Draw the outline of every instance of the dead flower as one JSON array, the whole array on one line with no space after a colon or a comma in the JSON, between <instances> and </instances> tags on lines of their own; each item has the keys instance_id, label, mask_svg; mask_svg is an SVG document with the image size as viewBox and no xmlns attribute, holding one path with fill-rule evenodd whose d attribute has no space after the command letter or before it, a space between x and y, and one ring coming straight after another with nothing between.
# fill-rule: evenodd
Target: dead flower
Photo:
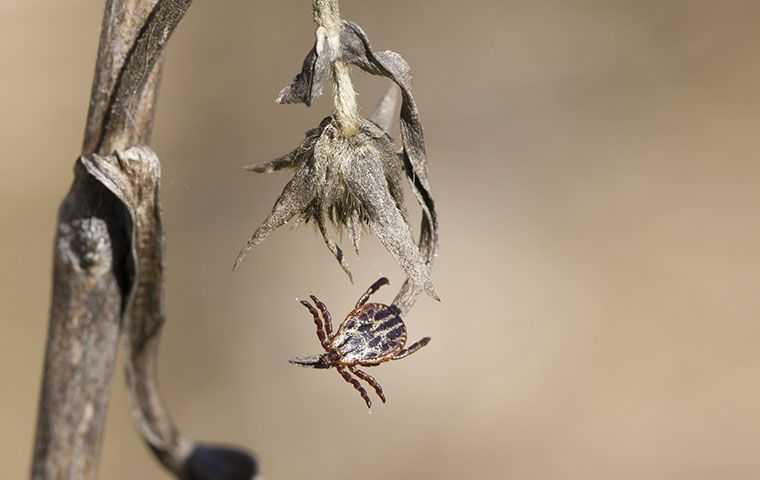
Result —
<instances>
[{"instance_id":1,"label":"dead flower","mask_svg":"<svg viewBox=\"0 0 760 480\"><path fill-rule=\"evenodd\" d=\"M270 214L241 251L235 263L236 270L248 252L267 238L271 232L292 220L299 223L313 220L319 229L327 246L351 279L351 274L342 250L327 230L328 221L340 231L349 230L357 253L362 229L366 226L372 230L386 249L395 257L413 285L406 290L424 292L437 299L430 272L438 241L438 223L427 175L423 129L411 90L410 67L396 52L374 52L364 31L352 22L340 21L336 11L324 16L315 15L318 25L316 43L304 61L302 71L278 96L277 103L303 103L308 105L321 94L324 79L332 80L335 92L336 113L324 119L318 127L307 132L304 141L292 152L270 162L248 168L253 172L268 173L285 168L295 169L295 175L285 187ZM347 64L352 64L371 74L389 78L400 88L402 96L401 123L402 150L399 154L386 130L391 125L387 102L373 122L359 117ZM402 179L406 176L423 210L419 248L414 242L403 197Z\"/></svg>"}]
</instances>

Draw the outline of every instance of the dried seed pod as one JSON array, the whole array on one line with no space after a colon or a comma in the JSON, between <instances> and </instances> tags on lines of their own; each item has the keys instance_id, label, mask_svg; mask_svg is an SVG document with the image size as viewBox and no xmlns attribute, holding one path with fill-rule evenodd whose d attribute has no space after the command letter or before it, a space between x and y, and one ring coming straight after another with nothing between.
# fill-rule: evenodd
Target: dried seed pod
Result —
<instances>
[{"instance_id":1,"label":"dried seed pod","mask_svg":"<svg viewBox=\"0 0 760 480\"><path fill-rule=\"evenodd\" d=\"M252 236L234 264L237 269L248 251L265 240L273 230L292 220L314 221L319 228L326 244L347 274L351 276L343 251L331 237L327 226L330 222L339 229L346 228L352 232L356 247L360 229L365 225L375 233L383 245L397 260L409 278L435 298L429 270L414 241L407 221L401 184L402 163L388 134L370 121L363 120L357 134L350 137L343 135L334 118L329 117L320 124L319 135L313 130L307 132L304 142L296 149L281 160L253 167L252 171L263 172L275 171L285 165L297 169L294 177L285 187L272 212Z\"/></svg>"}]
</instances>

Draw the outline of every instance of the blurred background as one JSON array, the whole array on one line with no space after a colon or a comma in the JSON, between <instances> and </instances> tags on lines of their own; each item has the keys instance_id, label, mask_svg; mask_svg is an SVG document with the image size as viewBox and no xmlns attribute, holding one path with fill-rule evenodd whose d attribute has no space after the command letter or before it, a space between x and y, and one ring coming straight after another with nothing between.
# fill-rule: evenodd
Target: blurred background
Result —
<instances>
[{"instance_id":1,"label":"blurred background","mask_svg":"<svg viewBox=\"0 0 760 480\"><path fill-rule=\"evenodd\" d=\"M372 369L390 398L369 415L358 394L335 373L294 368L287 358L320 350L311 319L294 298L315 292L342 318L368 285L383 273L394 283L377 297L389 303L403 279L396 263L368 236L360 259L350 258L357 283L351 286L311 227L276 232L233 275L231 262L251 231L267 214L290 174L258 176L240 171L243 164L264 161L289 151L332 108L329 94L311 107L274 105L274 96L296 74L314 39L309 1L196 1L170 44L153 143L163 162L163 204L168 234L168 325L165 329L160 371L163 392L181 428L192 437L247 446L259 455L267 479L609 479L760 479L760 353L760 213L758 3L697 1L342 1L343 15L363 25L376 48L401 51L415 71L415 94L425 121L432 185L442 217L442 245L434 276L442 305L423 298L407 318L411 338L432 335L431 345L410 359ZM101 1L0 0L0 227L3 233L0 254L0 391L0 478L27 477L50 298L51 251L57 206L68 189L82 137L102 13ZM109 479L167 479L139 441L128 411L122 371L115 378L100 476ZM364 112L369 112L387 84L355 72Z\"/></svg>"}]
</instances>

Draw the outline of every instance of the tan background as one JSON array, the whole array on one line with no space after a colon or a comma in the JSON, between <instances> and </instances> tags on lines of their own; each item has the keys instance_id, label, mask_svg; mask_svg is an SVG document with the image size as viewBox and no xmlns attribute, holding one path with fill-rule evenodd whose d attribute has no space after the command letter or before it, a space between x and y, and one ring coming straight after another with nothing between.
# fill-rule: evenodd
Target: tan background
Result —
<instances>
[{"instance_id":1,"label":"tan background","mask_svg":"<svg viewBox=\"0 0 760 480\"><path fill-rule=\"evenodd\" d=\"M432 335L433 344L411 359L375 369L391 400L368 415L358 395L334 373L297 369L286 364L287 357L319 350L310 318L293 299L311 292L319 294L340 317L380 271L391 276L395 287L379 296L389 301L403 278L393 261L371 239L353 264L358 284L351 287L311 228L277 232L233 275L229 265L250 231L268 212L288 175L250 176L239 171L242 164L269 159L290 149L331 107L324 98L311 109L277 106L271 100L296 72L313 39L308 1L198 1L172 41L154 140L164 166L163 198L169 241L169 325L165 334L161 371L164 393L183 429L196 438L244 444L259 453L268 479L737 479L760 478L760 324L760 164L758 138L760 119L758 2L668 1L343 1L344 13L364 26L377 48L400 50L415 68L416 93L426 124L433 185L442 217L442 250L434 276L443 305L423 299L408 318L412 337ZM27 476L50 293L51 246L56 207L67 189L81 140L102 9L99 1L0 0L0 228L3 234L0 255L0 452L0 479ZM132 427L120 371L111 402L101 479L166 479L145 451ZM358 81L367 112L385 86L380 80Z\"/></svg>"}]
</instances>

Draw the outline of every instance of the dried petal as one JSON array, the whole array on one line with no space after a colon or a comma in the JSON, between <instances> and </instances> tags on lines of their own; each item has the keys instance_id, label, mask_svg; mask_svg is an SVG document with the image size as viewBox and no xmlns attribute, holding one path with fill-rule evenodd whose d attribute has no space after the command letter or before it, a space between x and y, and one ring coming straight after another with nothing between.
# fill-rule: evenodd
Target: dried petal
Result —
<instances>
[{"instance_id":1,"label":"dried petal","mask_svg":"<svg viewBox=\"0 0 760 480\"><path fill-rule=\"evenodd\" d=\"M285 155L277 158L268 162L246 166L244 168L245 170L257 173L271 173L287 168L294 169L300 166L303 162L303 158L296 155L299 150L295 150Z\"/></svg>"},{"instance_id":2,"label":"dried petal","mask_svg":"<svg viewBox=\"0 0 760 480\"><path fill-rule=\"evenodd\" d=\"M345 259L343 251L331 237L326 224L327 218L326 213L321 207L316 214L318 227L326 245L338 262L341 267L347 275L351 283L353 283L353 276L348 264Z\"/></svg>"},{"instance_id":3,"label":"dried petal","mask_svg":"<svg viewBox=\"0 0 760 480\"><path fill-rule=\"evenodd\" d=\"M369 119L372 122L389 134L395 122L395 116L400 98L398 87L394 84L391 84L386 92L379 102Z\"/></svg>"},{"instance_id":4,"label":"dried petal","mask_svg":"<svg viewBox=\"0 0 760 480\"><path fill-rule=\"evenodd\" d=\"M311 202L314 196L313 184L309 180L309 167L298 170L295 176L286 186L274 206L272 212L257 230L253 234L239 254L232 269L237 270L249 251L267 238L271 232L285 224L295 216L303 213Z\"/></svg>"},{"instance_id":5,"label":"dried petal","mask_svg":"<svg viewBox=\"0 0 760 480\"><path fill-rule=\"evenodd\" d=\"M414 284L423 286L426 292L434 298L438 298L434 290L429 270L417 247L414 243L411 230L390 191L374 187L384 181L384 173L378 158L366 151L365 155L355 156L352 165L353 174L348 177L349 186L352 190L361 200L368 212L372 220L370 226L382 244L397 260L404 271Z\"/></svg>"},{"instance_id":6,"label":"dried petal","mask_svg":"<svg viewBox=\"0 0 760 480\"><path fill-rule=\"evenodd\" d=\"M317 28L315 44L303 62L302 70L291 83L280 91L275 101L280 104L286 104L303 103L310 107L313 100L319 97L322 93L322 82L330 70L330 65L337 59L337 52L330 48L330 45L326 38L326 32L324 28Z\"/></svg>"},{"instance_id":7,"label":"dried petal","mask_svg":"<svg viewBox=\"0 0 760 480\"><path fill-rule=\"evenodd\" d=\"M321 83L321 73L317 73L317 63L318 57L315 44L303 62L302 71L296 76L292 82L281 90L274 101L279 104L288 104L303 103L311 107L312 100L321 95L322 88ZM321 71L324 71L325 65L321 63ZM316 77L317 81L313 82Z\"/></svg>"},{"instance_id":8,"label":"dried petal","mask_svg":"<svg viewBox=\"0 0 760 480\"><path fill-rule=\"evenodd\" d=\"M247 166L243 169L258 173L271 173L286 168L294 169L299 167L308 160L313 153L314 146L319 138L324 127L328 124L323 120L317 128L308 130L305 134L305 138L297 148L285 155L268 162Z\"/></svg>"},{"instance_id":9,"label":"dried petal","mask_svg":"<svg viewBox=\"0 0 760 480\"><path fill-rule=\"evenodd\" d=\"M360 243L364 224L363 224L361 219L357 212L349 219L348 228L351 236L352 242L356 255L359 256L360 252Z\"/></svg>"}]
</instances>

